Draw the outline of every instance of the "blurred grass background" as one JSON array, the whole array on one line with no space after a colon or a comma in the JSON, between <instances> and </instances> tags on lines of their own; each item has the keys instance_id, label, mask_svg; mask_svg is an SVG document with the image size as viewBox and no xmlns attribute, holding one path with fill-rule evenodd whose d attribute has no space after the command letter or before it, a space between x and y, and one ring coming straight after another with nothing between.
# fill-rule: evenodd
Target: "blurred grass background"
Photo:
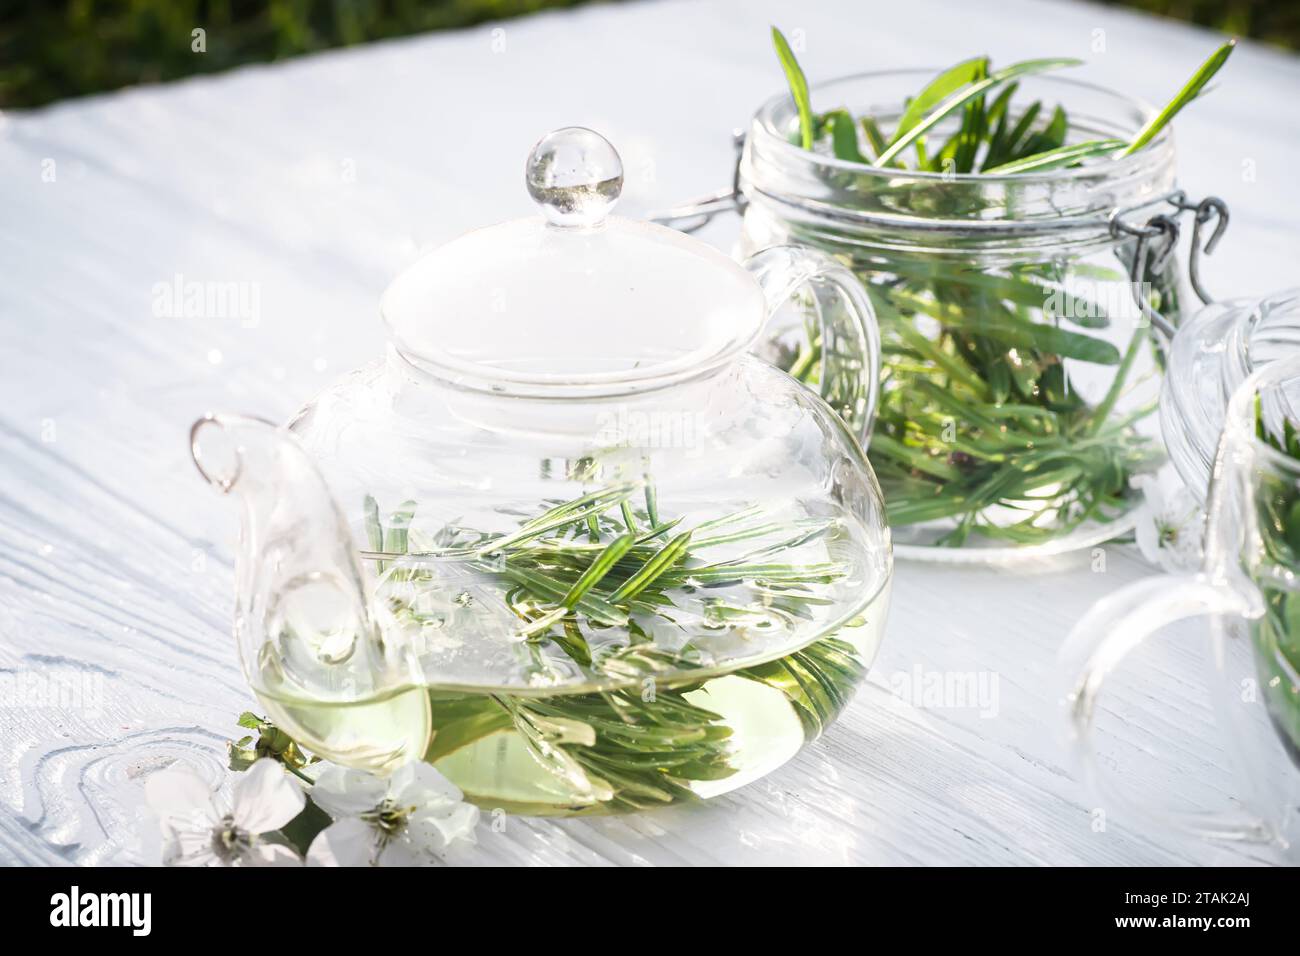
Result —
<instances>
[{"instance_id":1,"label":"blurred grass background","mask_svg":"<svg viewBox=\"0 0 1300 956\"><path fill-rule=\"evenodd\" d=\"M1300 0L1100 0L1104 5L1127 7L1166 17L1183 20L1236 36L1249 37L1268 44L1291 50L1300 49Z\"/></svg>"},{"instance_id":2,"label":"blurred grass background","mask_svg":"<svg viewBox=\"0 0 1300 956\"><path fill-rule=\"evenodd\" d=\"M460 27L556 7L572 6L591 0L0 0L0 108L30 107L73 96L221 70L247 63L273 61L312 51L433 30ZM191 51L191 31L203 27L207 51L199 55Z\"/></svg>"},{"instance_id":3,"label":"blurred grass background","mask_svg":"<svg viewBox=\"0 0 1300 956\"><path fill-rule=\"evenodd\" d=\"M209 0L0 0L0 108L32 107L68 97L216 71L251 62L267 62L317 50L438 29L452 28L595 0ZM1300 48L1300 0L1100 0L1182 19L1288 48ZM191 51L191 31L197 27L205 29L206 50L201 56Z\"/></svg>"}]
</instances>

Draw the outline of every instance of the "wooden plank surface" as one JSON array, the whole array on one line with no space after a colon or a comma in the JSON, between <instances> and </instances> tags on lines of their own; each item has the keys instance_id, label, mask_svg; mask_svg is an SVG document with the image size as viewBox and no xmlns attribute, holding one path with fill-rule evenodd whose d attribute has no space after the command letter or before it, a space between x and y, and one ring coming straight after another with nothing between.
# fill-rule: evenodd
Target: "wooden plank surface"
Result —
<instances>
[{"instance_id":1,"label":"wooden plank surface","mask_svg":"<svg viewBox=\"0 0 1300 956\"><path fill-rule=\"evenodd\" d=\"M141 859L141 779L178 759L220 780L235 715L250 705L230 637L234 513L198 480L185 451L188 422L210 408L283 417L342 372L378 354L383 340L376 301L388 279L424 249L475 226L530 213L520 174L528 146L547 129L576 123L602 129L622 150L629 175L624 212L659 206L723 185L732 159L728 133L782 84L765 35L768 22L803 31L812 79L891 65L942 64L979 51L1001 60L1051 54L1084 56L1092 79L1161 101L1214 45L1208 33L1100 7L1036 2L671 2L584 9L349 50L162 87L142 88L0 119L0 645L0 863L128 863ZM1128 548L1109 547L1101 574L1084 558L1025 573L900 563L884 647L870 684L826 737L771 777L709 805L606 820L511 820L464 857L464 862L623 863L1173 864L1277 861L1274 850L1197 842L1150 830L1094 804L1075 779L1063 740L1056 652L1067 630L1095 598L1150 571ZM1300 187L1290 168L1300 112L1278 108L1300 92L1300 59L1243 43L1214 93L1178 122L1182 183L1193 193L1217 192L1230 202L1234 223L1205 275L1215 293L1246 296L1294 283ZM1146 652L1112 696L1108 753L1135 787L1191 807L1219 806L1239 793L1209 721L1194 634ZM220 318L155 315L156 285L186 280L242 283L258 308ZM930 674L969 674L997 683L996 707L933 707L907 697ZM731 242L734 222L710 237Z\"/></svg>"}]
</instances>

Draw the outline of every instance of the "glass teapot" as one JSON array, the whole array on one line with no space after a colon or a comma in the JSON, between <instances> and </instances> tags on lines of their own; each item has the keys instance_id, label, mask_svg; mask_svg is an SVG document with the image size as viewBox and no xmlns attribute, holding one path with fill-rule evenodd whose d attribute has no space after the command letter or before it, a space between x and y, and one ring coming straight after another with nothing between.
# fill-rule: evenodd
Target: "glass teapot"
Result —
<instances>
[{"instance_id":1,"label":"glass teapot","mask_svg":"<svg viewBox=\"0 0 1300 956\"><path fill-rule=\"evenodd\" d=\"M726 792L781 765L836 718L868 671L882 635L893 562L880 490L862 449L874 408L880 346L869 302L851 274L820 253L776 247L738 264L699 241L663 227L609 216L622 186L622 165L611 145L593 131L570 127L542 138L527 160L526 185L544 214L471 232L426 256L392 282L380 305L392 338L385 356L331 386L281 427L244 416L210 415L194 423L191 452L204 478L243 506L234 630L245 675L273 721L309 750L340 764L385 773L415 758L430 761L481 806L553 815L631 810ZM825 342L821 397L748 351L772 313L795 296Z\"/></svg>"},{"instance_id":2,"label":"glass teapot","mask_svg":"<svg viewBox=\"0 0 1300 956\"><path fill-rule=\"evenodd\" d=\"M1077 625L1062 651L1073 682L1068 698L1074 729L1091 782L1098 791L1146 821L1214 837L1275 842L1294 855L1300 847L1300 551L1300 339L1300 293L1295 290L1258 301L1228 303L1206 309L1177 334L1161 410L1171 456L1188 486L1202 495L1209 485L1204 559L1199 573L1156 576L1131 584L1098 603ZM1209 618L1216 721L1230 738L1230 751L1243 792L1239 809L1191 813L1153 806L1128 790L1095 758L1090 737L1098 698L1105 679L1128 653L1170 624L1197 617Z\"/></svg>"}]
</instances>

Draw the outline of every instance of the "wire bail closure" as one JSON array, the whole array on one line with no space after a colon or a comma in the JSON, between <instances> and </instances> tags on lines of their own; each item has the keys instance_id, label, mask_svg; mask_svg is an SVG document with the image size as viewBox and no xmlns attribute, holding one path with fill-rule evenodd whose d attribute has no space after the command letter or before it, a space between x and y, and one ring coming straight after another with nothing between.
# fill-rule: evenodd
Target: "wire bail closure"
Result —
<instances>
[{"instance_id":1,"label":"wire bail closure","mask_svg":"<svg viewBox=\"0 0 1300 956\"><path fill-rule=\"evenodd\" d=\"M1218 197L1209 196L1197 202L1190 201L1183 190L1176 190L1154 201L1168 203L1175 210L1171 213L1156 213L1139 226L1125 219L1125 214L1151 207L1151 202L1112 213L1109 223L1111 235L1119 241L1127 237L1136 239L1129 274L1132 295L1143 317L1170 340L1175 334L1176 326L1150 304L1143 290L1143 278L1149 270L1158 273L1165 269L1177 246L1180 235L1179 216L1185 212L1193 212L1193 224L1188 262L1189 280L1196 295L1206 306L1215 301L1202 284L1200 273L1200 257L1213 253L1228 225L1229 213L1226 203ZM1203 230L1211 221L1215 222L1214 230L1202 244Z\"/></svg>"},{"instance_id":2,"label":"wire bail closure","mask_svg":"<svg viewBox=\"0 0 1300 956\"><path fill-rule=\"evenodd\" d=\"M731 211L743 213L745 201L741 188L741 163L746 137L745 131L737 128L732 133L735 156L731 186L702 196L696 197L676 206L653 212L646 216L647 220L690 234L700 230L719 214Z\"/></svg>"}]
</instances>

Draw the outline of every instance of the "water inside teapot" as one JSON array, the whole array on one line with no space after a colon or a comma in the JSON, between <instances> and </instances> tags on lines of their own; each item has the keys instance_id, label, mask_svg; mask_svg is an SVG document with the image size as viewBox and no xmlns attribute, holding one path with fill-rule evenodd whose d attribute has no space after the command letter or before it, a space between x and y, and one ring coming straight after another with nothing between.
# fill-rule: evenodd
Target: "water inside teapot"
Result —
<instances>
[{"instance_id":1,"label":"water inside teapot","mask_svg":"<svg viewBox=\"0 0 1300 956\"><path fill-rule=\"evenodd\" d=\"M399 505L382 523L376 502L364 505L365 561L375 615L386 645L403 647L418 663L416 681L334 701L300 668L285 667L283 623L269 628L254 687L273 720L312 751L337 762L382 772L421 755L481 805L534 814L632 810L727 792L786 762L838 715L865 677L881 638L888 599L888 559L869 547L857 519L846 510L790 501L721 508L690 500L682 513L661 512L652 486L631 483L600 489L575 499L468 513L455 522L424 520L418 504ZM324 672L346 667L347 641L331 634L312 644Z\"/></svg>"}]
</instances>

